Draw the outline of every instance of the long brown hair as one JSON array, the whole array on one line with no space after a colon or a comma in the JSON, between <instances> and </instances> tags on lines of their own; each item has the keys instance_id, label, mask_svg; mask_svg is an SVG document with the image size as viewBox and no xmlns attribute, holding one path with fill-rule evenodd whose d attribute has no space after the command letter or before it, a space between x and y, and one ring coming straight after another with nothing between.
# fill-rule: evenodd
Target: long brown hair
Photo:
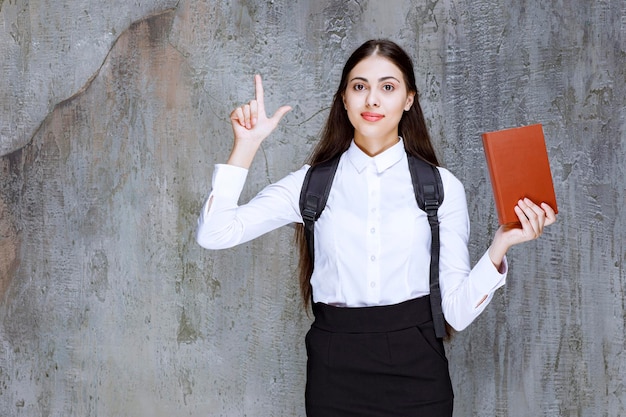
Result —
<instances>
[{"instance_id":1,"label":"long brown hair","mask_svg":"<svg viewBox=\"0 0 626 417\"><path fill-rule=\"evenodd\" d=\"M348 118L343 102L343 95L347 87L349 73L358 63L369 56L376 55L386 58L396 65L402 72L409 92L415 93L414 103L408 111L404 112L399 124L398 133L403 138L405 148L407 153L421 158L434 165L439 165L426 125L422 110L419 103L413 65L412 61L406 52L394 42L387 40L369 40L354 51L347 61L343 69L340 84L335 94L329 116L321 134L321 138L307 161L312 166L326 161L346 151L349 147L354 135L354 128ZM300 257L298 266L301 292L305 306L308 307L311 299L312 291L310 280L313 270L313 266L307 247L303 225L299 223L296 227L296 241L299 248Z\"/></svg>"}]
</instances>

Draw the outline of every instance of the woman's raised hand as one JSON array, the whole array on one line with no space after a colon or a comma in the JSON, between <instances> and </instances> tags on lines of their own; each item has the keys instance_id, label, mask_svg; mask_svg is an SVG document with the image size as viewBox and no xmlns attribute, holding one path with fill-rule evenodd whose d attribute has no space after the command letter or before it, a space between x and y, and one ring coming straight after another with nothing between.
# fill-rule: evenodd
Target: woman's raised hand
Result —
<instances>
[{"instance_id":1,"label":"woman's raised hand","mask_svg":"<svg viewBox=\"0 0 626 417\"><path fill-rule=\"evenodd\" d=\"M282 106L271 117L267 117L264 102L264 93L261 76L255 74L255 99L244 105L233 110L230 117L234 135L234 146L228 161L228 164L236 165L245 168L249 168L256 153L263 140L275 129L282 118L287 112L291 110L291 106Z\"/></svg>"}]
</instances>

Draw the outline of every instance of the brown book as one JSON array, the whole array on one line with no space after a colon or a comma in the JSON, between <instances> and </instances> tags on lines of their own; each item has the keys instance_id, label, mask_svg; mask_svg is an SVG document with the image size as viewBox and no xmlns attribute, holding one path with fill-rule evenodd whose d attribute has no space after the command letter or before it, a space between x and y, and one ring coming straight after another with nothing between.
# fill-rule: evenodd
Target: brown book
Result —
<instances>
[{"instance_id":1,"label":"brown book","mask_svg":"<svg viewBox=\"0 0 626 417\"><path fill-rule=\"evenodd\" d=\"M557 205L543 131L541 123L527 126L483 133L483 144L497 211L500 224L520 222L513 209L521 198L527 197L537 204L544 202L548 204L557 212Z\"/></svg>"}]
</instances>

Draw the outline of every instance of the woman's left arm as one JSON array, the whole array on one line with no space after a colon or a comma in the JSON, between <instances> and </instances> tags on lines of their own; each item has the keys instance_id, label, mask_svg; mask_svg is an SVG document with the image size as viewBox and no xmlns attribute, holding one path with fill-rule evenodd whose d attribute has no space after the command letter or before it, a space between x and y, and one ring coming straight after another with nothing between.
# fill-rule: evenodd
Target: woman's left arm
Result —
<instances>
[{"instance_id":1,"label":"woman's left arm","mask_svg":"<svg viewBox=\"0 0 626 417\"><path fill-rule=\"evenodd\" d=\"M511 225L503 226L498 229L490 247L475 265L471 268L468 250L469 230L469 218L464 188L458 179L445 169L440 169L445 191L444 201L439 211L441 252L440 257L440 285L442 293L442 303L445 317L449 324L457 330L462 330L484 311L496 290L505 284L507 272L506 252L514 245L537 238L542 232L544 227L554 222L556 218L553 210L547 205L538 206L529 201L520 203L516 209L520 222L516 229Z\"/></svg>"}]
</instances>

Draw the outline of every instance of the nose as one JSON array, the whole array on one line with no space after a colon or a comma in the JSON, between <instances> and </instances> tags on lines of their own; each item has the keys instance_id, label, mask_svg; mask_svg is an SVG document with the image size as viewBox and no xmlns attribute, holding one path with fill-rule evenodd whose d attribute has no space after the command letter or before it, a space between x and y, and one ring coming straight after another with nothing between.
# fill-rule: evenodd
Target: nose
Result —
<instances>
[{"instance_id":1,"label":"nose","mask_svg":"<svg viewBox=\"0 0 626 417\"><path fill-rule=\"evenodd\" d=\"M366 100L366 105L369 107L378 107L380 103L376 93L374 89L371 89L367 95Z\"/></svg>"}]
</instances>

